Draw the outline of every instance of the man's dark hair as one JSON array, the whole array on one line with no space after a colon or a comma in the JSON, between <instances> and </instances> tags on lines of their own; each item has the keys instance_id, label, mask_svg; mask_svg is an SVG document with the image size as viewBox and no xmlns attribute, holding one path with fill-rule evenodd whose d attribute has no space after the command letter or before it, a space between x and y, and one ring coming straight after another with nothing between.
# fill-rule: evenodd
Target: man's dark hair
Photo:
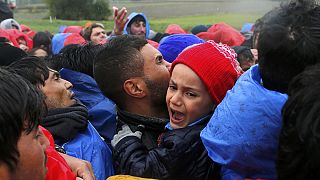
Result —
<instances>
[{"instance_id":1,"label":"man's dark hair","mask_svg":"<svg viewBox=\"0 0 320 180\"><path fill-rule=\"evenodd\" d=\"M241 64L245 61L252 61L250 62L254 61L254 57L252 53L250 48L246 46L231 46L232 49L236 52L237 56L237 61ZM242 69L245 71L248 69Z\"/></svg>"},{"instance_id":2,"label":"man's dark hair","mask_svg":"<svg viewBox=\"0 0 320 180\"><path fill-rule=\"evenodd\" d=\"M52 54L51 49L51 39L50 34L49 34L46 32L37 32L33 38L33 48L41 48L47 52L49 56L50 55Z\"/></svg>"},{"instance_id":3,"label":"man's dark hair","mask_svg":"<svg viewBox=\"0 0 320 180\"><path fill-rule=\"evenodd\" d=\"M320 168L320 98L319 94L320 90L320 64L305 69L307 70L297 76L296 76L290 84L288 92L289 98L282 110L283 121L282 122L283 126L280 134L279 149L277 163L278 180L291 179L318 179L320 176L319 166Z\"/></svg>"},{"instance_id":4,"label":"man's dark hair","mask_svg":"<svg viewBox=\"0 0 320 180\"><path fill-rule=\"evenodd\" d=\"M268 12L260 18L256 20L256 21L254 25L254 29L252 37L252 43L251 47L255 49L257 49L257 41L262 28L266 25L266 23L270 21L270 19L277 15L278 15L280 8L275 8Z\"/></svg>"},{"instance_id":5,"label":"man's dark hair","mask_svg":"<svg viewBox=\"0 0 320 180\"><path fill-rule=\"evenodd\" d=\"M17 144L19 139L21 135L24 131L28 134L33 130L38 127L40 119L46 111L45 107L43 94L39 91L32 85L28 82L24 81L22 77L4 68L0 68L0 110L0 164L5 163L3 164L7 165L10 171L14 171L18 163L19 158L19 154Z\"/></svg>"},{"instance_id":6,"label":"man's dark hair","mask_svg":"<svg viewBox=\"0 0 320 180\"><path fill-rule=\"evenodd\" d=\"M98 53L103 47L102 45L96 45L89 43L90 44L82 45L74 44L66 46L62 49L58 55L49 60L49 67L58 71L62 68L66 68L75 71L83 73L93 77L93 61L95 57L96 57Z\"/></svg>"},{"instance_id":7,"label":"man's dark hair","mask_svg":"<svg viewBox=\"0 0 320 180\"><path fill-rule=\"evenodd\" d=\"M133 23L137 22L136 23L142 22L141 21L145 23L146 23L146 20L145 19L142 15L138 15L136 16L133 18L132 18L130 22L129 22L127 27L130 27Z\"/></svg>"},{"instance_id":8,"label":"man's dark hair","mask_svg":"<svg viewBox=\"0 0 320 180\"><path fill-rule=\"evenodd\" d=\"M14 62L8 67L12 69L12 70L24 78L32 84L36 86L43 85L44 85L46 79L47 80L49 76L49 70L44 61L41 59L35 56L30 56Z\"/></svg>"},{"instance_id":9,"label":"man's dark hair","mask_svg":"<svg viewBox=\"0 0 320 180\"><path fill-rule=\"evenodd\" d=\"M92 30L93 29L99 27L103 29L104 29L106 28L102 25L104 24L98 23L94 23L88 27L84 29L83 30L81 33L82 37L87 41L91 41L90 36L91 38Z\"/></svg>"},{"instance_id":10,"label":"man's dark hair","mask_svg":"<svg viewBox=\"0 0 320 180\"><path fill-rule=\"evenodd\" d=\"M104 95L113 100L119 107L119 108L123 108L125 101L125 95L123 89L123 83L127 80L133 77L142 77L144 74L144 69L143 71L144 63L143 57L139 51L147 44L146 40L138 36L128 35L121 35L110 40L110 42L106 44L104 48L98 55L95 60L94 65L94 77L98 84Z\"/></svg>"},{"instance_id":11,"label":"man's dark hair","mask_svg":"<svg viewBox=\"0 0 320 180\"><path fill-rule=\"evenodd\" d=\"M288 88L288 85L292 78L303 71L308 65L313 65L319 61L320 53L320 7L313 1L309 0L296 0L282 5L280 10L277 11L263 26L259 34L258 41L258 45L259 67L264 87L270 90L286 93Z\"/></svg>"}]
</instances>

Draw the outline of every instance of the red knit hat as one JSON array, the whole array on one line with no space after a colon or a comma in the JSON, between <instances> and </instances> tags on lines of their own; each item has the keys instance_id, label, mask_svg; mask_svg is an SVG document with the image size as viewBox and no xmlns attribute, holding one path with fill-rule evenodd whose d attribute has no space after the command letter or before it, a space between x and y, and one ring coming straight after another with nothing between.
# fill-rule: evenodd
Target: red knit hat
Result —
<instances>
[{"instance_id":1,"label":"red knit hat","mask_svg":"<svg viewBox=\"0 0 320 180\"><path fill-rule=\"evenodd\" d=\"M207 42L197 45L189 47L182 52L176 59L172 64L171 69L171 73L174 68L176 64L182 63L192 69L200 78L207 88L212 99L217 106L220 103L226 94L227 91L232 88L241 72L237 69L239 69L236 60L236 54L229 46L218 44L213 41L207 41Z\"/></svg>"}]
</instances>

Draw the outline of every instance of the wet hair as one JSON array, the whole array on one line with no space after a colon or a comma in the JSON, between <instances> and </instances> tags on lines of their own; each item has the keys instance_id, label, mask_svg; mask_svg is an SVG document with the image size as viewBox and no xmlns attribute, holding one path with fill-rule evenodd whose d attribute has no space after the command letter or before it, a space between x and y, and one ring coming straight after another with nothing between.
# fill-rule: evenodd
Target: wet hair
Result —
<instances>
[{"instance_id":1,"label":"wet hair","mask_svg":"<svg viewBox=\"0 0 320 180\"><path fill-rule=\"evenodd\" d=\"M319 166L320 168L320 92L320 64L308 68L302 73L294 78L289 87L288 93L289 97L282 110L282 129L280 135L277 164L277 172L279 180L290 179L318 179L320 175Z\"/></svg>"},{"instance_id":2,"label":"wet hair","mask_svg":"<svg viewBox=\"0 0 320 180\"><path fill-rule=\"evenodd\" d=\"M254 57L252 53L250 48L245 46L231 46L232 49L234 49L237 55L237 60L241 65L244 61L248 61L250 62L254 61ZM242 69L245 71L248 69Z\"/></svg>"},{"instance_id":3,"label":"wet hair","mask_svg":"<svg viewBox=\"0 0 320 180\"><path fill-rule=\"evenodd\" d=\"M99 27L103 29L104 29L106 28L102 25L104 24L98 23L93 23L92 25L84 29L83 30L81 33L82 37L87 41L91 41L90 36L91 38L92 31L93 29Z\"/></svg>"},{"instance_id":4,"label":"wet hair","mask_svg":"<svg viewBox=\"0 0 320 180\"><path fill-rule=\"evenodd\" d=\"M75 71L83 73L93 77L93 61L95 57L96 57L98 53L103 47L102 45L95 45L91 43L88 44L84 45L82 45L74 44L66 46L62 49L58 55L50 60L50 64L49 66L58 71L62 68L66 68Z\"/></svg>"},{"instance_id":5,"label":"wet hair","mask_svg":"<svg viewBox=\"0 0 320 180\"><path fill-rule=\"evenodd\" d=\"M40 119L46 111L43 94L27 81L24 81L22 77L8 70L8 68L0 68L0 107L0 154L0 163L3 163L8 166L9 170L12 172L16 169L19 159L19 154L17 144L20 138L22 133L30 133L38 127Z\"/></svg>"},{"instance_id":6,"label":"wet hair","mask_svg":"<svg viewBox=\"0 0 320 180\"><path fill-rule=\"evenodd\" d=\"M106 96L115 102L119 107L119 108L123 108L125 101L125 93L122 88L125 81L133 77L142 77L144 74L143 66L144 68L144 61L140 51L147 43L147 41L139 36L127 35L122 35L116 37L112 39L106 44L104 48L97 56L94 63L94 77L105 96Z\"/></svg>"},{"instance_id":7,"label":"wet hair","mask_svg":"<svg viewBox=\"0 0 320 180\"><path fill-rule=\"evenodd\" d=\"M277 11L262 27L258 37L258 50L259 68L264 87L270 90L286 93L288 88L288 85L292 78L303 71L308 66L319 62L320 52L320 7L314 1L300 0L296 0L282 5L280 10Z\"/></svg>"},{"instance_id":8,"label":"wet hair","mask_svg":"<svg viewBox=\"0 0 320 180\"><path fill-rule=\"evenodd\" d=\"M47 32L37 32L33 38L33 48L40 48L46 51L48 55L51 55L52 54L51 49L51 38L49 33Z\"/></svg>"},{"instance_id":9,"label":"wet hair","mask_svg":"<svg viewBox=\"0 0 320 180\"><path fill-rule=\"evenodd\" d=\"M35 56L30 56L25 58L24 58L14 62L8 66L13 70L13 71L21 76L32 84L39 87L40 85L44 86L45 82L45 80L47 80L49 76L49 70L44 61L41 59Z\"/></svg>"},{"instance_id":10,"label":"wet hair","mask_svg":"<svg viewBox=\"0 0 320 180\"><path fill-rule=\"evenodd\" d=\"M132 27L130 26L134 23L138 23L142 21L142 22L146 23L146 22L145 18L141 15L139 15L135 16L134 18L132 18L130 22L129 22L127 27Z\"/></svg>"},{"instance_id":11,"label":"wet hair","mask_svg":"<svg viewBox=\"0 0 320 180\"><path fill-rule=\"evenodd\" d=\"M277 16L280 9L280 8L277 7L268 12L263 16L261 18L257 19L254 25L254 29L252 37L252 43L251 47L255 49L257 49L257 42L261 29L265 26L267 22L269 22L272 17Z\"/></svg>"}]
</instances>

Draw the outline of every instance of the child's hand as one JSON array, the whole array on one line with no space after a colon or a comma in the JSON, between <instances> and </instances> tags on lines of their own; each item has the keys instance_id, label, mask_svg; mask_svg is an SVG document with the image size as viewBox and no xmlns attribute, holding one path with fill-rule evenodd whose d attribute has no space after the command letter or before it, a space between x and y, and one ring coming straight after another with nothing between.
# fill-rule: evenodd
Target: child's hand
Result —
<instances>
[{"instance_id":1,"label":"child's hand","mask_svg":"<svg viewBox=\"0 0 320 180\"><path fill-rule=\"evenodd\" d=\"M112 147L114 147L124 138L130 136L134 136L139 138L140 139L141 139L142 133L143 132L137 131L136 131L133 133L129 126L125 124L122 126L122 130L121 130L116 134L114 136L111 142Z\"/></svg>"}]
</instances>

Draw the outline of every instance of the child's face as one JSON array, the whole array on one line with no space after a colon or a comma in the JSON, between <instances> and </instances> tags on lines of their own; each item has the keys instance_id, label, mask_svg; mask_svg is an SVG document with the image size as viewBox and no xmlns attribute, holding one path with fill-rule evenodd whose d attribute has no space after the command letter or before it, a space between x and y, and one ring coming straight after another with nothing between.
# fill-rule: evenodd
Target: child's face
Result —
<instances>
[{"instance_id":1,"label":"child's face","mask_svg":"<svg viewBox=\"0 0 320 180\"><path fill-rule=\"evenodd\" d=\"M173 129L183 128L209 113L213 108L214 104L205 86L201 80L196 73L192 71L189 67L183 64L178 64L174 67L167 92L166 99L170 120L170 124Z\"/></svg>"}]
</instances>

